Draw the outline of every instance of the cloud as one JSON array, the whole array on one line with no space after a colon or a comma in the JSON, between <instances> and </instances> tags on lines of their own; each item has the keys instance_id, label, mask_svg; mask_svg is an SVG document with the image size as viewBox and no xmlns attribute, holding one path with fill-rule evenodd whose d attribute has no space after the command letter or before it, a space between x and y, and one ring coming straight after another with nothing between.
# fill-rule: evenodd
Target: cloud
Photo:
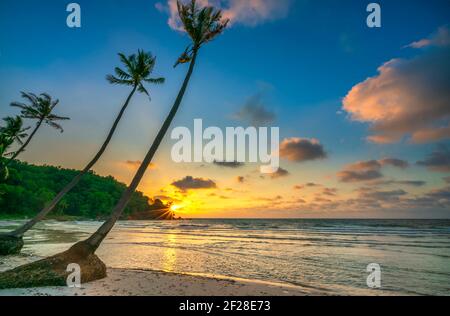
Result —
<instances>
[{"instance_id":1,"label":"cloud","mask_svg":"<svg viewBox=\"0 0 450 316\"><path fill-rule=\"evenodd\" d=\"M417 187L421 187L427 184L427 182L426 181L418 180L396 180L392 179L394 180L383 180L373 181L369 183L365 184L367 185L376 186L386 186L393 185L404 186Z\"/></svg>"},{"instance_id":2,"label":"cloud","mask_svg":"<svg viewBox=\"0 0 450 316\"><path fill-rule=\"evenodd\" d=\"M229 18L232 24L238 23L249 26L255 26L268 21L271 21L286 17L289 11L291 0L249 0L245 1L239 0L228 0L229 5L228 8L224 10L224 18Z\"/></svg>"},{"instance_id":3,"label":"cloud","mask_svg":"<svg viewBox=\"0 0 450 316\"><path fill-rule=\"evenodd\" d=\"M142 161L134 161L129 160L125 161L125 164L131 167L136 167L136 168L140 166L142 163Z\"/></svg>"},{"instance_id":4,"label":"cloud","mask_svg":"<svg viewBox=\"0 0 450 316\"><path fill-rule=\"evenodd\" d=\"M220 161L214 161L213 163L218 166L222 167L231 168L236 168L243 167L245 164L241 162L233 161L234 162Z\"/></svg>"},{"instance_id":5,"label":"cloud","mask_svg":"<svg viewBox=\"0 0 450 316\"><path fill-rule=\"evenodd\" d=\"M441 47L450 45L450 33L448 28L446 27L440 27L437 32L424 39L419 40L412 43L406 46L406 47L415 48L421 48L433 46Z\"/></svg>"},{"instance_id":6,"label":"cloud","mask_svg":"<svg viewBox=\"0 0 450 316\"><path fill-rule=\"evenodd\" d=\"M299 190L301 190L305 188L315 187L319 187L322 185L314 183L310 182L311 183L307 183L303 185L296 185L295 184L294 189Z\"/></svg>"},{"instance_id":7,"label":"cloud","mask_svg":"<svg viewBox=\"0 0 450 316\"><path fill-rule=\"evenodd\" d=\"M385 181L384 184L388 185L392 184L397 185L403 185L416 187L420 187L426 185L426 183L425 181L417 180L391 180L389 181Z\"/></svg>"},{"instance_id":8,"label":"cloud","mask_svg":"<svg viewBox=\"0 0 450 316\"><path fill-rule=\"evenodd\" d=\"M128 168L135 170L135 169L139 168L142 163L143 162L138 160L134 161L132 160L128 160L121 163ZM152 170L156 169L156 164L152 163L151 162L148 168L148 169Z\"/></svg>"},{"instance_id":9,"label":"cloud","mask_svg":"<svg viewBox=\"0 0 450 316\"><path fill-rule=\"evenodd\" d=\"M196 0L200 6L213 6L222 10L224 19L230 19L230 24L231 26L239 24L247 26L256 26L271 21L286 17L289 11L291 0ZM168 25L175 30L182 30L180 21L178 15L176 0L167 0L167 2L156 2L155 7L158 11L169 14Z\"/></svg>"},{"instance_id":10,"label":"cloud","mask_svg":"<svg viewBox=\"0 0 450 316\"><path fill-rule=\"evenodd\" d=\"M392 165L390 166L397 167L403 169L409 167L409 163L407 161L399 159L393 158L385 158L378 161L379 162L381 166Z\"/></svg>"},{"instance_id":11,"label":"cloud","mask_svg":"<svg viewBox=\"0 0 450 316\"><path fill-rule=\"evenodd\" d=\"M364 188L358 189L359 193L359 198L362 199L374 200L380 202L380 201L385 202L391 202L396 201L402 196L407 195L407 192L403 190L399 190L381 191Z\"/></svg>"},{"instance_id":12,"label":"cloud","mask_svg":"<svg viewBox=\"0 0 450 316\"><path fill-rule=\"evenodd\" d=\"M392 59L378 68L379 74L354 86L343 99L343 109L348 112L351 120L369 123L372 134L368 137L369 141L383 144L400 142L406 135L412 142L419 143L433 142L442 139L450 138L450 78L450 49L448 40L429 40L428 44L436 47L423 52L411 59ZM448 29L446 33L448 37Z\"/></svg>"},{"instance_id":13,"label":"cloud","mask_svg":"<svg viewBox=\"0 0 450 316\"><path fill-rule=\"evenodd\" d=\"M321 197L317 197L313 200L316 202L321 203L331 203L332 201L328 199Z\"/></svg>"},{"instance_id":14,"label":"cloud","mask_svg":"<svg viewBox=\"0 0 450 316\"><path fill-rule=\"evenodd\" d=\"M181 200L177 199L176 198L165 195L158 195L153 197L154 200L158 199L162 201L169 202L175 202L173 203L181 202Z\"/></svg>"},{"instance_id":15,"label":"cloud","mask_svg":"<svg viewBox=\"0 0 450 316\"><path fill-rule=\"evenodd\" d=\"M416 143L422 143L440 141L438 140L450 138L450 126L443 126L445 127L424 128L420 130L417 131L413 134L412 141Z\"/></svg>"},{"instance_id":16,"label":"cloud","mask_svg":"<svg viewBox=\"0 0 450 316\"><path fill-rule=\"evenodd\" d=\"M323 147L318 140L314 139L298 138L289 138L283 140L280 145L280 157L284 158L290 161L299 162L309 161L310 160L323 159L327 157L327 155Z\"/></svg>"},{"instance_id":17,"label":"cloud","mask_svg":"<svg viewBox=\"0 0 450 316\"><path fill-rule=\"evenodd\" d=\"M444 172L450 172L450 148L445 145L440 145L437 149L430 154L423 160L417 162L418 165L426 167L433 171Z\"/></svg>"},{"instance_id":18,"label":"cloud","mask_svg":"<svg viewBox=\"0 0 450 316\"><path fill-rule=\"evenodd\" d=\"M403 169L409 166L408 162L400 159L392 158L384 158L379 160L375 160L359 161L352 164L348 165L341 171L336 174L340 182L354 182L369 181L379 179L383 177L383 174L381 173L381 169L386 166L391 166Z\"/></svg>"},{"instance_id":19,"label":"cloud","mask_svg":"<svg viewBox=\"0 0 450 316\"><path fill-rule=\"evenodd\" d=\"M289 171L280 167L279 167L277 171L273 173L270 174L270 177L273 179L277 179L283 177L285 177L289 175Z\"/></svg>"},{"instance_id":20,"label":"cloud","mask_svg":"<svg viewBox=\"0 0 450 316\"><path fill-rule=\"evenodd\" d=\"M381 164L378 160L370 160L366 161L359 161L354 163L347 166L347 169L354 170L356 171L363 170L380 169L382 165Z\"/></svg>"},{"instance_id":21,"label":"cloud","mask_svg":"<svg viewBox=\"0 0 450 316\"><path fill-rule=\"evenodd\" d=\"M192 189L208 189L217 188L216 184L213 180L200 178L194 178L191 176L186 176L186 177L180 180L173 182L172 185L178 188L183 191L184 191Z\"/></svg>"},{"instance_id":22,"label":"cloud","mask_svg":"<svg viewBox=\"0 0 450 316\"><path fill-rule=\"evenodd\" d=\"M383 176L380 171L376 170L364 170L358 171L345 170L341 171L337 174L339 181L344 182L356 182L373 180L378 179L383 177Z\"/></svg>"},{"instance_id":23,"label":"cloud","mask_svg":"<svg viewBox=\"0 0 450 316\"><path fill-rule=\"evenodd\" d=\"M262 93L258 93L250 97L239 111L232 115L234 119L245 122L253 126L264 126L269 124L275 121L276 117L274 113L267 109L263 101Z\"/></svg>"},{"instance_id":24,"label":"cloud","mask_svg":"<svg viewBox=\"0 0 450 316\"><path fill-rule=\"evenodd\" d=\"M329 196L336 196L338 190L335 188L323 188L323 189L321 193L321 194Z\"/></svg>"},{"instance_id":25,"label":"cloud","mask_svg":"<svg viewBox=\"0 0 450 316\"><path fill-rule=\"evenodd\" d=\"M431 198L439 201L442 202L450 203L450 187L444 187L446 188L437 189L433 190L428 193L427 192L427 196Z\"/></svg>"}]
</instances>

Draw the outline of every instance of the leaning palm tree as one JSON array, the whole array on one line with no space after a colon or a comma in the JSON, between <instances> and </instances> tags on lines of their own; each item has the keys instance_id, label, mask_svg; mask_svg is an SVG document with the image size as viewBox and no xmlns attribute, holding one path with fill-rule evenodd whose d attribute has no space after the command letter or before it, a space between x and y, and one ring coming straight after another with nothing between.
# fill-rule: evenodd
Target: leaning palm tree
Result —
<instances>
[{"instance_id":1,"label":"leaning palm tree","mask_svg":"<svg viewBox=\"0 0 450 316\"><path fill-rule=\"evenodd\" d=\"M143 93L149 97L149 93L143 83L161 84L165 82L165 78L152 78L151 76L157 59L149 53L139 50L137 55L133 54L127 57L123 53L118 54L122 63L126 69L115 68L115 75L109 75L105 78L112 84L131 86L131 91L116 118L102 146L92 160L85 166L83 170L74 177L35 217L17 229L7 234L8 237L12 237L21 240L25 232L32 228L35 224L46 216L61 200L81 179L92 168L102 155L110 142L123 115L129 103L136 91ZM1 234L0 236L0 244L1 242ZM0 248L0 255L2 254Z\"/></svg>"},{"instance_id":2,"label":"leaning palm tree","mask_svg":"<svg viewBox=\"0 0 450 316\"><path fill-rule=\"evenodd\" d=\"M46 259L5 272L0 274L0 288L11 287L26 287L31 284L40 285L64 284L67 273L65 269L69 263L78 263L81 268L81 282L87 282L106 277L106 268L103 263L94 253L122 214L132 195L136 189L172 122L182 101L193 71L199 50L204 44L212 40L226 28L229 20L222 20L222 12L211 7L199 8L194 0L185 5L178 2L178 11L185 30L193 42L180 58L188 58L182 62L191 62L183 83L176 99L169 114L165 120L153 143L130 184L124 192L113 210L110 218L92 235L86 240L76 243L67 251ZM59 276L55 282L55 274Z\"/></svg>"},{"instance_id":3,"label":"leaning palm tree","mask_svg":"<svg viewBox=\"0 0 450 316\"><path fill-rule=\"evenodd\" d=\"M26 131L31 127L23 128L23 119L19 116L15 117L9 117L3 118L4 122L6 123L5 126L0 127L0 181L6 180L8 176L8 172L7 163L6 157L14 154L14 152L7 152L8 148L15 142L20 143L18 144L23 145L23 140L27 135Z\"/></svg>"},{"instance_id":4,"label":"leaning palm tree","mask_svg":"<svg viewBox=\"0 0 450 316\"><path fill-rule=\"evenodd\" d=\"M8 178L9 174L8 168L6 164L6 157L5 159L6 153L8 148L13 142L12 138L5 134L0 132L0 182L5 180Z\"/></svg>"},{"instance_id":5,"label":"leaning palm tree","mask_svg":"<svg viewBox=\"0 0 450 316\"><path fill-rule=\"evenodd\" d=\"M21 146L13 155L10 160L11 161L15 159L19 154L23 152L38 130L44 123L62 132L63 132L63 128L55 121L66 120L70 118L58 116L52 113L54 108L59 102L59 100L53 100L51 96L45 93L39 94L21 92L22 97L27 100L29 104L18 102L12 102L10 105L21 109L21 114L22 118L35 120L37 121L35 127L26 140Z\"/></svg>"},{"instance_id":6,"label":"leaning palm tree","mask_svg":"<svg viewBox=\"0 0 450 316\"><path fill-rule=\"evenodd\" d=\"M23 139L28 136L26 132L30 127L23 128L23 119L19 116L14 117L7 117L2 120L6 123L4 127L0 127L0 133L4 139L10 139L11 143L16 142L21 145L23 145ZM10 155L15 153L4 153L5 156Z\"/></svg>"},{"instance_id":7,"label":"leaning palm tree","mask_svg":"<svg viewBox=\"0 0 450 316\"><path fill-rule=\"evenodd\" d=\"M92 236L82 243L87 247L88 251L95 252L95 251L120 217L134 192L139 184L172 122L177 112L182 100L193 72L198 53L203 44L211 41L217 36L222 33L228 24L228 20L222 20L222 12L211 7L207 7L201 8L197 5L196 0L191 0L190 4L182 4L179 0L177 1L179 16L185 30L191 38L192 42L186 49L180 57L174 67L181 63L190 63L190 65L183 84L169 114L165 120L153 143L136 173L131 183L121 197L121 198L114 208L111 216Z\"/></svg>"}]
</instances>

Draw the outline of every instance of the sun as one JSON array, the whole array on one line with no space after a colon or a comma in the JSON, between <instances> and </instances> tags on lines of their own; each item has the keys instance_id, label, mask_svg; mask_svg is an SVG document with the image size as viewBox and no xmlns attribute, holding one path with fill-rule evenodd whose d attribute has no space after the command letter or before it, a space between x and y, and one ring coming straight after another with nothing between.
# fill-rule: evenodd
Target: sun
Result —
<instances>
[{"instance_id":1,"label":"sun","mask_svg":"<svg viewBox=\"0 0 450 316\"><path fill-rule=\"evenodd\" d=\"M174 205L171 205L170 209L173 213L174 212L182 208L182 207L181 205L177 205L173 204Z\"/></svg>"}]
</instances>

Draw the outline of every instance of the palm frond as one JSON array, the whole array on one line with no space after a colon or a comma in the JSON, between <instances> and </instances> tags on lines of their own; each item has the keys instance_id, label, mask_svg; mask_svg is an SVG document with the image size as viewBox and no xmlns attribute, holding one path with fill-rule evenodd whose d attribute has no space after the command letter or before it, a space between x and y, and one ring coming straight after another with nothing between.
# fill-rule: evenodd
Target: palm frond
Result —
<instances>
[{"instance_id":1,"label":"palm frond","mask_svg":"<svg viewBox=\"0 0 450 316\"><path fill-rule=\"evenodd\" d=\"M31 127L23 128L23 119L19 116L14 117L7 117L2 120L7 124L0 128L1 140L4 145L8 139L10 145L15 141L22 145L22 138L24 138L28 135L25 132Z\"/></svg>"},{"instance_id":2,"label":"palm frond","mask_svg":"<svg viewBox=\"0 0 450 316\"><path fill-rule=\"evenodd\" d=\"M21 92L21 96L29 101L32 105L36 105L37 103L38 98L36 94L32 93Z\"/></svg>"},{"instance_id":3,"label":"palm frond","mask_svg":"<svg viewBox=\"0 0 450 316\"><path fill-rule=\"evenodd\" d=\"M21 92L21 96L29 102L29 104L24 103L20 102L12 102L10 105L21 109L21 118L40 120L38 121L43 121L55 128L62 130L61 126L57 124L52 126L51 121L60 120L67 120L70 118L53 114L53 110L59 103L59 99L54 99L47 93L42 93L38 95L30 92ZM23 129L20 131L18 131L16 135L19 135L28 129ZM20 137L18 140L20 143Z\"/></svg>"},{"instance_id":4,"label":"palm frond","mask_svg":"<svg viewBox=\"0 0 450 316\"><path fill-rule=\"evenodd\" d=\"M132 61L135 57L135 55L131 55L127 58L123 53L120 53L118 54L122 63L125 64L126 67L129 73L132 73L133 68L133 61Z\"/></svg>"},{"instance_id":5,"label":"palm frond","mask_svg":"<svg viewBox=\"0 0 450 316\"><path fill-rule=\"evenodd\" d=\"M49 120L45 120L45 123L54 128L58 130L62 133L64 132L64 131L61 125L59 125L59 124Z\"/></svg>"},{"instance_id":6,"label":"palm frond","mask_svg":"<svg viewBox=\"0 0 450 316\"><path fill-rule=\"evenodd\" d=\"M116 76L111 75L107 75L106 77L107 81L111 83L111 84L126 85L132 85L134 84L133 80L125 80L114 77Z\"/></svg>"},{"instance_id":7,"label":"palm frond","mask_svg":"<svg viewBox=\"0 0 450 316\"><path fill-rule=\"evenodd\" d=\"M146 89L142 84L139 84L138 89L138 91L145 94L150 97L149 93Z\"/></svg>"},{"instance_id":8,"label":"palm frond","mask_svg":"<svg viewBox=\"0 0 450 316\"><path fill-rule=\"evenodd\" d=\"M70 118L68 117L64 117L53 114L49 114L51 115L47 116L47 120L53 121L58 120L70 120Z\"/></svg>"},{"instance_id":9,"label":"palm frond","mask_svg":"<svg viewBox=\"0 0 450 316\"><path fill-rule=\"evenodd\" d=\"M12 102L11 101L10 106L15 107L17 107L23 110L27 109L30 107L24 103L20 102Z\"/></svg>"},{"instance_id":10,"label":"palm frond","mask_svg":"<svg viewBox=\"0 0 450 316\"><path fill-rule=\"evenodd\" d=\"M112 84L133 86L136 87L138 92L150 95L142 83L162 84L166 80L163 78L150 78L156 63L156 58L150 52L146 52L142 50L138 50L137 54L133 54L128 56L122 53L118 54L121 62L126 67L126 71L119 67L115 67L115 72L116 76L112 75L107 75L106 80Z\"/></svg>"},{"instance_id":11,"label":"palm frond","mask_svg":"<svg viewBox=\"0 0 450 316\"><path fill-rule=\"evenodd\" d=\"M145 82L155 84L164 84L165 82L165 78L161 78L163 77L159 78L150 78L144 79Z\"/></svg>"},{"instance_id":12,"label":"palm frond","mask_svg":"<svg viewBox=\"0 0 450 316\"><path fill-rule=\"evenodd\" d=\"M212 40L223 32L229 23L229 19L223 19L221 10L208 6L201 8L198 6L196 0L191 0L190 4L184 4L179 0L177 0L177 4L179 16L185 30L191 38L195 49L199 49L204 44ZM182 63L180 60L177 64Z\"/></svg>"},{"instance_id":13,"label":"palm frond","mask_svg":"<svg viewBox=\"0 0 450 316\"><path fill-rule=\"evenodd\" d=\"M123 70L118 67L115 67L115 72L117 76L118 77L123 80L124 79L130 79L131 77L131 75L127 73Z\"/></svg>"}]
</instances>

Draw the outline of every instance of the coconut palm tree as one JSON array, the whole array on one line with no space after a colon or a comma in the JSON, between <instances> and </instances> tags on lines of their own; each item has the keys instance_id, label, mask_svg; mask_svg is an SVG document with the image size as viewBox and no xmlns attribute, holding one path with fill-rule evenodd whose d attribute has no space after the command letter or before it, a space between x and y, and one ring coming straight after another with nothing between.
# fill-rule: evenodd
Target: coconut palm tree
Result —
<instances>
[{"instance_id":1,"label":"coconut palm tree","mask_svg":"<svg viewBox=\"0 0 450 316\"><path fill-rule=\"evenodd\" d=\"M116 222L121 216L133 193L139 184L144 174L169 128L178 110L186 90L195 66L199 50L203 45L211 41L223 32L228 23L228 20L223 20L221 11L211 7L206 7L200 8L197 4L195 0L191 0L190 4L183 4L179 1L177 1L179 16L185 30L191 39L191 43L182 54L175 65L186 63L190 63L186 76L176 99L169 114L165 120L153 143L136 173L131 183L121 197L119 201L114 208L111 216L91 237L75 246L76 248L83 247L87 253L94 253Z\"/></svg>"},{"instance_id":2,"label":"coconut palm tree","mask_svg":"<svg viewBox=\"0 0 450 316\"><path fill-rule=\"evenodd\" d=\"M1 127L0 128L0 134L2 134L5 139L10 139L11 143L16 142L20 144L21 145L23 145L23 139L29 135L25 132L31 128L29 127L24 128L23 125L23 121L21 117L19 116L15 116L17 117L9 117L3 118L3 120L6 124L5 126ZM5 155L9 155L7 154L5 153Z\"/></svg>"},{"instance_id":3,"label":"coconut palm tree","mask_svg":"<svg viewBox=\"0 0 450 316\"><path fill-rule=\"evenodd\" d=\"M11 138L6 135L2 133L0 133L0 182L7 179L9 174L8 169L6 164L6 160L4 157L6 156L6 152L8 148L13 142Z\"/></svg>"},{"instance_id":4,"label":"coconut palm tree","mask_svg":"<svg viewBox=\"0 0 450 316\"><path fill-rule=\"evenodd\" d=\"M83 283L106 277L106 266L94 253L121 215L142 178L173 120L181 103L194 69L199 49L206 43L212 40L226 28L228 20L222 20L221 12L210 7L202 8L198 7L195 0L191 0L190 4L185 5L178 2L178 9L181 21L192 42L180 58L187 58L189 61L179 60L180 64L188 61L190 65L183 83L170 112L164 122L153 143L136 173L132 181L122 195L119 201L113 210L110 218L88 239L77 243L66 251L42 260L4 272L0 273L0 288L26 287L40 285L64 285L67 275L66 268L69 263L78 263L81 268L81 279Z\"/></svg>"},{"instance_id":5,"label":"coconut palm tree","mask_svg":"<svg viewBox=\"0 0 450 316\"><path fill-rule=\"evenodd\" d=\"M156 61L156 57L153 57L152 54L139 50L137 55L133 54L128 57L121 53L118 54L121 61L125 69L115 67L115 75L107 75L106 79L112 84L122 85L131 87L131 91L116 118L102 146L92 160L85 166L83 170L79 173L55 196L53 200L46 205L34 218L22 226L6 235L21 239L24 233L30 229L39 221L45 217L61 200L81 179L95 164L103 154L112 138L121 119L132 98L136 91L143 93L149 97L149 93L143 83L161 84L165 82L165 78L153 78L151 77Z\"/></svg>"},{"instance_id":6,"label":"coconut palm tree","mask_svg":"<svg viewBox=\"0 0 450 316\"><path fill-rule=\"evenodd\" d=\"M27 137L26 131L31 127L23 128L23 119L19 116L14 117L7 117L2 119L6 122L6 126L0 127L0 181L5 180L8 176L8 170L5 156L6 157L15 153L13 152L8 154L7 149L15 142L16 142L22 145L23 144L22 139Z\"/></svg>"},{"instance_id":7,"label":"coconut palm tree","mask_svg":"<svg viewBox=\"0 0 450 316\"><path fill-rule=\"evenodd\" d=\"M21 109L21 114L22 118L37 120L35 127L24 143L21 146L13 155L10 160L11 161L15 159L19 154L23 152L43 123L44 123L62 132L63 132L62 126L55 122L62 120L67 120L70 118L58 116L52 113L54 108L59 102L59 100L53 100L51 96L45 93L39 94L21 92L22 97L27 100L29 104L18 102L12 102L10 105Z\"/></svg>"}]
</instances>

